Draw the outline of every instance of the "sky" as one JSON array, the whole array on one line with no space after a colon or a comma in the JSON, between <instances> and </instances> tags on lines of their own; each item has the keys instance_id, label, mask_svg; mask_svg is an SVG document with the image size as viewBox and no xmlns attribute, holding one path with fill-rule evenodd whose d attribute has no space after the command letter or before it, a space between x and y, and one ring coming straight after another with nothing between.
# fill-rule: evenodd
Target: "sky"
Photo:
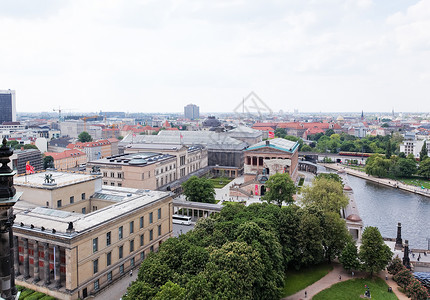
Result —
<instances>
[{"instance_id":1,"label":"sky","mask_svg":"<svg viewBox=\"0 0 430 300\"><path fill-rule=\"evenodd\" d=\"M0 0L0 90L15 89L18 112L51 111L59 106L65 112L115 111L138 112L181 112L188 103L199 104L201 112L229 112L234 110L250 92L254 92L269 110L290 112L297 108L299 112L350 112L367 111L430 112L430 1L389 0L142 0L117 1L113 0Z\"/></svg>"}]
</instances>

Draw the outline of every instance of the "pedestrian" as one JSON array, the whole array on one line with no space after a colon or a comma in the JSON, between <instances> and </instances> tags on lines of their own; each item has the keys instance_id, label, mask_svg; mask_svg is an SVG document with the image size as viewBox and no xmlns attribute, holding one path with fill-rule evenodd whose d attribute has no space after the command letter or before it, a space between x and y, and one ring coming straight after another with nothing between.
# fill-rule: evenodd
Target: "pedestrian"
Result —
<instances>
[{"instance_id":1,"label":"pedestrian","mask_svg":"<svg viewBox=\"0 0 430 300\"><path fill-rule=\"evenodd\" d=\"M130 273L130 277L132 277L133 273L132 275L133 271L131 268Z\"/></svg>"},{"instance_id":2,"label":"pedestrian","mask_svg":"<svg viewBox=\"0 0 430 300\"><path fill-rule=\"evenodd\" d=\"M386 274L385 279L388 280L388 276Z\"/></svg>"},{"instance_id":3,"label":"pedestrian","mask_svg":"<svg viewBox=\"0 0 430 300\"><path fill-rule=\"evenodd\" d=\"M352 279L354 276L354 272L352 272Z\"/></svg>"},{"instance_id":4,"label":"pedestrian","mask_svg":"<svg viewBox=\"0 0 430 300\"><path fill-rule=\"evenodd\" d=\"M307 291L305 291L305 292L304 295L305 293L305 298L307 298Z\"/></svg>"},{"instance_id":5,"label":"pedestrian","mask_svg":"<svg viewBox=\"0 0 430 300\"><path fill-rule=\"evenodd\" d=\"M341 281L341 275L339 275L339 281Z\"/></svg>"}]
</instances>

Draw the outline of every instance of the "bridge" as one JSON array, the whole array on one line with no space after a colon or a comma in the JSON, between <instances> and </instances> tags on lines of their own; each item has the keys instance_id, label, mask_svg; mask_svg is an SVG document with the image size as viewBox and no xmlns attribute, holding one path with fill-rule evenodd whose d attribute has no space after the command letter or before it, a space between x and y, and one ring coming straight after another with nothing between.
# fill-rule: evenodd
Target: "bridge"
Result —
<instances>
[{"instance_id":1,"label":"bridge","mask_svg":"<svg viewBox=\"0 0 430 300\"><path fill-rule=\"evenodd\" d=\"M365 164L368 157L354 156L339 155L338 153L327 153L307 152L299 152L299 158L303 159L307 161L316 162L322 162L325 157L330 158L335 162L340 162L344 163L348 160L357 160L360 164Z\"/></svg>"},{"instance_id":2,"label":"bridge","mask_svg":"<svg viewBox=\"0 0 430 300\"><path fill-rule=\"evenodd\" d=\"M215 213L220 212L223 207L223 205L198 202L187 201L178 199L173 199L173 210L174 214L189 216L194 220L196 220L202 217L207 217Z\"/></svg>"}]
</instances>

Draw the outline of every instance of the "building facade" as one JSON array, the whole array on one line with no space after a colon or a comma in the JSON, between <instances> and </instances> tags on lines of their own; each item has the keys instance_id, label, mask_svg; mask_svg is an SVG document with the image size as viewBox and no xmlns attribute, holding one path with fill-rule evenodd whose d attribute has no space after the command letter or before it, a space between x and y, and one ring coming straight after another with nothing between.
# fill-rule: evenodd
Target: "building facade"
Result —
<instances>
[{"instance_id":1,"label":"building facade","mask_svg":"<svg viewBox=\"0 0 430 300\"><path fill-rule=\"evenodd\" d=\"M171 218L173 211L172 199L168 193L113 187L102 187L101 176L96 174L90 175L76 173L50 172L29 175L26 179L18 177L15 184L17 191L23 192L24 200L15 208L16 218L14 227L15 257L15 272L17 284L51 295L59 299L82 299L95 294L124 276L128 276L128 272L139 265L148 253L158 250L160 244L172 236L172 223ZM53 182L46 182L46 175L52 175Z\"/></svg>"},{"instance_id":2,"label":"building facade","mask_svg":"<svg viewBox=\"0 0 430 300\"><path fill-rule=\"evenodd\" d=\"M192 104L190 104L184 107L184 115L186 119L195 120L195 119L199 119L199 106Z\"/></svg>"},{"instance_id":3,"label":"building facade","mask_svg":"<svg viewBox=\"0 0 430 300\"><path fill-rule=\"evenodd\" d=\"M0 108L1 106L0 115L0 125L4 122L15 122L16 120L16 100L15 91L13 90L0 90Z\"/></svg>"},{"instance_id":4,"label":"building facade","mask_svg":"<svg viewBox=\"0 0 430 300\"><path fill-rule=\"evenodd\" d=\"M58 153L54 152L45 152L44 155L47 156L52 156L54 160L54 168L58 170L66 170L77 167L82 164L84 164L87 162L87 158L85 153L76 149L72 149L74 150L66 150L62 152Z\"/></svg>"}]
</instances>

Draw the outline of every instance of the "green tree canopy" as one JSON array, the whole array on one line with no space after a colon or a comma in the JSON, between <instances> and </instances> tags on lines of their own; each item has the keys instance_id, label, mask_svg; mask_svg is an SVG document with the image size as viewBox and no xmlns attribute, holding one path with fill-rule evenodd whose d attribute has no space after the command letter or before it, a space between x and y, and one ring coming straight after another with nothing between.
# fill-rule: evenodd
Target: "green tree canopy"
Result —
<instances>
[{"instance_id":1,"label":"green tree canopy","mask_svg":"<svg viewBox=\"0 0 430 300\"><path fill-rule=\"evenodd\" d=\"M323 211L339 213L341 208L345 208L348 203L348 197L343 193L343 187L341 183L335 180L329 179L321 177L323 178L315 178L313 182L312 186L307 186L302 189L302 200L303 204L307 207L314 206L318 208Z\"/></svg>"},{"instance_id":2,"label":"green tree canopy","mask_svg":"<svg viewBox=\"0 0 430 300\"><path fill-rule=\"evenodd\" d=\"M421 161L425 160L428 156L427 144L425 140L423 143L423 144L422 148L420 152L420 161Z\"/></svg>"},{"instance_id":3,"label":"green tree canopy","mask_svg":"<svg viewBox=\"0 0 430 300\"><path fill-rule=\"evenodd\" d=\"M364 271L369 272L371 277L375 273L377 273L384 269L392 259L393 254L388 246L384 242L382 237L377 227L368 226L364 230L362 236L362 244L360 247L359 258L362 263L362 267Z\"/></svg>"},{"instance_id":4,"label":"green tree canopy","mask_svg":"<svg viewBox=\"0 0 430 300\"><path fill-rule=\"evenodd\" d=\"M343 249L339 258L339 260L345 270L351 271L352 270L358 270L360 266L360 263L358 257L357 247L354 242L351 241L346 244L344 249Z\"/></svg>"},{"instance_id":5,"label":"green tree canopy","mask_svg":"<svg viewBox=\"0 0 430 300\"><path fill-rule=\"evenodd\" d=\"M430 179L430 158L427 157L427 158L420 162L420 164L418 170L418 174L426 178L426 179Z\"/></svg>"},{"instance_id":6,"label":"green tree canopy","mask_svg":"<svg viewBox=\"0 0 430 300\"><path fill-rule=\"evenodd\" d=\"M182 184L184 192L183 192L186 197L188 201L198 202L211 203L215 203L215 192L214 187L212 182L204 177L200 178L196 176L192 176L192 177Z\"/></svg>"},{"instance_id":7,"label":"green tree canopy","mask_svg":"<svg viewBox=\"0 0 430 300\"><path fill-rule=\"evenodd\" d=\"M382 157L378 154L374 154L368 158L366 162L365 171L367 174L379 177L386 177L390 169L390 160Z\"/></svg>"},{"instance_id":8,"label":"green tree canopy","mask_svg":"<svg viewBox=\"0 0 430 300\"><path fill-rule=\"evenodd\" d=\"M340 255L345 246L347 242L350 242L352 238L348 231L344 220L339 217L339 213L331 212L327 212L323 214L322 220L323 238L322 243L324 250L324 255L328 263L331 263L334 259Z\"/></svg>"},{"instance_id":9,"label":"green tree canopy","mask_svg":"<svg viewBox=\"0 0 430 300\"><path fill-rule=\"evenodd\" d=\"M329 180L333 180L338 182L342 184L343 187L343 181L341 177L338 174L334 173L320 173L314 178L319 179L324 178Z\"/></svg>"},{"instance_id":10,"label":"green tree canopy","mask_svg":"<svg viewBox=\"0 0 430 300\"><path fill-rule=\"evenodd\" d=\"M46 171L47 168L54 168L54 159L53 157L48 155L43 158L43 167Z\"/></svg>"},{"instance_id":11,"label":"green tree canopy","mask_svg":"<svg viewBox=\"0 0 430 300\"><path fill-rule=\"evenodd\" d=\"M277 173L271 176L270 176L268 180L265 185L267 189L263 199L270 203L274 201L281 207L283 202L290 204L294 202L293 195L295 194L296 190L294 183L291 179L288 173Z\"/></svg>"},{"instance_id":12,"label":"green tree canopy","mask_svg":"<svg viewBox=\"0 0 430 300\"><path fill-rule=\"evenodd\" d=\"M395 163L393 167L393 175L400 177L409 177L416 173L417 171L417 164L415 160L403 158L399 158Z\"/></svg>"},{"instance_id":13,"label":"green tree canopy","mask_svg":"<svg viewBox=\"0 0 430 300\"><path fill-rule=\"evenodd\" d=\"M87 142L91 142L93 140L91 136L88 132L84 131L82 132L78 135L78 140L83 143Z\"/></svg>"}]
</instances>

